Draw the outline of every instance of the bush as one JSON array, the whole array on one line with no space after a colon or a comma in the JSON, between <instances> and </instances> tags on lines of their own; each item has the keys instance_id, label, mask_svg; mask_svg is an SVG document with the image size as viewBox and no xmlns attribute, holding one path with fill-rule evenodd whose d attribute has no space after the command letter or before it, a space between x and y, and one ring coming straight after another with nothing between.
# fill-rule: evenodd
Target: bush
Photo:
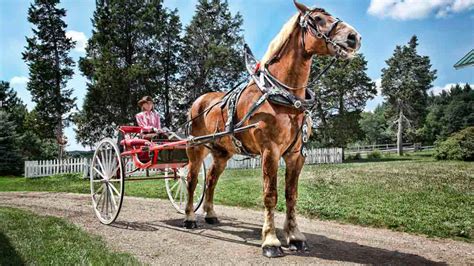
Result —
<instances>
[{"instance_id":1,"label":"bush","mask_svg":"<svg viewBox=\"0 0 474 266\"><path fill-rule=\"evenodd\" d=\"M444 141L437 141L435 144L435 158L439 160L455 160L474 161L474 127L469 127L453 134L449 138Z\"/></svg>"},{"instance_id":2,"label":"bush","mask_svg":"<svg viewBox=\"0 0 474 266\"><path fill-rule=\"evenodd\" d=\"M370 159L378 159L382 158L382 154L379 150L375 150L373 151L369 153L368 152L367 158Z\"/></svg>"},{"instance_id":3,"label":"bush","mask_svg":"<svg viewBox=\"0 0 474 266\"><path fill-rule=\"evenodd\" d=\"M354 154L350 154L346 156L346 160L359 160L361 159L361 155L360 153L356 153Z\"/></svg>"}]
</instances>

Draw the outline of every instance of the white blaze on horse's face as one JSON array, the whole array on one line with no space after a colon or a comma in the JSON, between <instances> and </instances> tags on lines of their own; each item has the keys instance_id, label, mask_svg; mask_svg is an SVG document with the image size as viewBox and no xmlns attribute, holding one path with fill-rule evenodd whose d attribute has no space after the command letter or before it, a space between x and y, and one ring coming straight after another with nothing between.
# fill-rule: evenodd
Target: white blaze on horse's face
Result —
<instances>
[{"instance_id":1,"label":"white blaze on horse's face","mask_svg":"<svg viewBox=\"0 0 474 266\"><path fill-rule=\"evenodd\" d=\"M307 29L313 39L314 37L314 42L311 42L316 46L320 46L322 42L327 47L326 54L337 55L345 59L351 59L360 48L361 44L361 35L350 25L332 16L323 9L319 8L309 8L302 4L297 2L294 0L295 5L299 11L302 17L306 19Z\"/></svg>"}]
</instances>

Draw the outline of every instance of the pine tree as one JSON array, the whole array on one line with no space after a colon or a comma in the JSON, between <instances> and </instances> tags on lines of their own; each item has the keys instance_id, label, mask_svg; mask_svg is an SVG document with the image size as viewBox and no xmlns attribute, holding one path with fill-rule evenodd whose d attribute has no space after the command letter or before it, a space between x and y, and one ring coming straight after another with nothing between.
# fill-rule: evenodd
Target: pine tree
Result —
<instances>
[{"instance_id":1,"label":"pine tree","mask_svg":"<svg viewBox=\"0 0 474 266\"><path fill-rule=\"evenodd\" d=\"M21 174L22 170L23 161L21 157L20 153L16 144L18 137L14 120L10 116L5 110L0 110L0 172L0 176L11 175L17 175Z\"/></svg>"},{"instance_id":2,"label":"pine tree","mask_svg":"<svg viewBox=\"0 0 474 266\"><path fill-rule=\"evenodd\" d=\"M397 138L398 154L403 155L403 136L405 123L409 123L409 125L415 129L419 127L423 123L426 113L426 108L428 96L427 91L432 87L432 83L436 77L436 70L431 70L431 65L429 57L418 55L417 51L418 39L414 35L406 46L397 46L392 57L387 60L387 68L382 69L382 94L386 97L390 107L391 107L392 113L397 114L397 121L398 127Z\"/></svg>"},{"instance_id":3,"label":"pine tree","mask_svg":"<svg viewBox=\"0 0 474 266\"><path fill-rule=\"evenodd\" d=\"M350 143L362 138L363 134L358 122L367 101L375 96L377 92L375 84L367 75L367 62L362 54L358 54L355 58L348 63L344 61L338 61L322 76L317 84L314 88L317 102L315 112L313 117L319 125L313 139L319 142L320 146L338 146L343 147ZM328 57L319 57L314 59L311 76L315 76L327 66L332 59Z\"/></svg>"},{"instance_id":4,"label":"pine tree","mask_svg":"<svg viewBox=\"0 0 474 266\"><path fill-rule=\"evenodd\" d=\"M66 37L65 30L67 26L63 19L66 14L66 10L58 7L59 0L35 0L28 10L28 21L34 25L32 37L26 37L27 45L25 50L22 55L29 68L29 80L27 87L32 96L32 100L36 103L35 110L39 118L42 122L43 127L39 128L39 133L42 138L55 138L58 144L63 144L64 138L63 133L65 127L70 123L70 111L75 105L75 99L72 95L72 89L66 88L67 81L71 79L73 74L74 61L68 54L75 44L71 39ZM62 149L58 154L62 155Z\"/></svg>"},{"instance_id":5,"label":"pine tree","mask_svg":"<svg viewBox=\"0 0 474 266\"><path fill-rule=\"evenodd\" d=\"M184 62L182 66L182 77L179 97L181 101L178 107L182 110L187 109L195 99L206 92L227 90L231 88L241 80L244 74L244 63L242 57L243 44L242 29L243 20L240 14L233 15L230 13L227 1L215 0L199 0L192 20L185 30L185 35L183 39L183 44L182 57ZM182 118L186 114L181 111Z\"/></svg>"},{"instance_id":6,"label":"pine tree","mask_svg":"<svg viewBox=\"0 0 474 266\"><path fill-rule=\"evenodd\" d=\"M166 99L163 95L169 95L169 89L173 84L174 75L177 70L176 63L177 51L174 45L179 41L179 36L164 38L166 34L170 35L179 33L180 24L175 11L171 12L163 8L162 0L152 0L143 2L139 0L123 1L115 1L97 0L93 20L93 34L88 43L85 57L80 59L80 70L88 79L88 88L83 107L79 114L74 118L78 127L77 138L82 144L91 146L103 137L113 135L118 125L131 124L135 122L134 116L139 110L137 103L140 98L147 94L158 100L165 98L165 113L169 118L169 110ZM167 51L166 47L173 51ZM167 57L168 61L164 62Z\"/></svg>"},{"instance_id":7,"label":"pine tree","mask_svg":"<svg viewBox=\"0 0 474 266\"><path fill-rule=\"evenodd\" d=\"M28 112L26 107L16 93L10 86L8 82L4 81L0 81L0 110L2 110L9 114L11 119L14 123L18 134L22 134L24 131L24 126L23 126L25 118Z\"/></svg>"}]
</instances>

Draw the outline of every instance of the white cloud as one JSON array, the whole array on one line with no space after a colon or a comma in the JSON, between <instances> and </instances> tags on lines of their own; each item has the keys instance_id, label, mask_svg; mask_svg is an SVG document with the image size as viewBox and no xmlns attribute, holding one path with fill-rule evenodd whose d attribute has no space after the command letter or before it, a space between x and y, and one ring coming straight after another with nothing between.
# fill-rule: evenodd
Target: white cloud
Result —
<instances>
[{"instance_id":1,"label":"white cloud","mask_svg":"<svg viewBox=\"0 0 474 266\"><path fill-rule=\"evenodd\" d=\"M372 15L383 18L387 17L399 20L421 19L427 17L432 14L436 14L437 17L443 17L453 13L457 13L469 10L474 9L474 0L371 0L371 2L367 12Z\"/></svg>"},{"instance_id":2,"label":"white cloud","mask_svg":"<svg viewBox=\"0 0 474 266\"><path fill-rule=\"evenodd\" d=\"M382 81L380 77L379 79L376 79L375 81L377 92L377 96L380 96L382 92L381 81Z\"/></svg>"},{"instance_id":3,"label":"white cloud","mask_svg":"<svg viewBox=\"0 0 474 266\"><path fill-rule=\"evenodd\" d=\"M86 36L83 32L73 31L74 30L70 30L66 32L66 36L74 41L76 41L76 45L74 49L74 51L85 53L85 49L87 45L87 40L88 40Z\"/></svg>"},{"instance_id":4,"label":"white cloud","mask_svg":"<svg viewBox=\"0 0 474 266\"><path fill-rule=\"evenodd\" d=\"M18 86L24 87L29 80L29 78L28 77L20 76L14 76L10 81L10 86L14 88Z\"/></svg>"}]
</instances>

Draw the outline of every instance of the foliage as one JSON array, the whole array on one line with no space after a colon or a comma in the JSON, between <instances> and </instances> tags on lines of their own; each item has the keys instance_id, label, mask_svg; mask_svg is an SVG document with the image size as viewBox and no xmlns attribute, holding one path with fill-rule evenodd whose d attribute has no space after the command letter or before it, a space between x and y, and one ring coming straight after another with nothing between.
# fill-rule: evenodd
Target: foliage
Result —
<instances>
[{"instance_id":1,"label":"foliage","mask_svg":"<svg viewBox=\"0 0 474 266\"><path fill-rule=\"evenodd\" d=\"M376 107L374 112L363 112L359 121L360 128L364 133L365 139L365 143L370 144L384 143L388 143L392 141L393 132L390 124L386 117L386 112L387 108L385 104Z\"/></svg>"},{"instance_id":2,"label":"foliage","mask_svg":"<svg viewBox=\"0 0 474 266\"><path fill-rule=\"evenodd\" d=\"M442 160L455 160L474 161L474 125L451 135L449 138L444 141L440 141L436 142L435 154L435 158Z\"/></svg>"},{"instance_id":3,"label":"foliage","mask_svg":"<svg viewBox=\"0 0 474 266\"><path fill-rule=\"evenodd\" d=\"M176 95L179 102L176 108L180 109L180 121L184 120L186 115L182 110L188 109L196 98L207 92L216 91L221 91L229 89L236 85L243 78L244 72L244 64L242 55L243 45L242 27L243 21L242 17L239 13L232 15L229 9L227 0L199 0L196 6L196 11L190 23L186 28L183 40L182 57L183 59L181 79L181 85Z\"/></svg>"},{"instance_id":4,"label":"foliage","mask_svg":"<svg viewBox=\"0 0 474 266\"><path fill-rule=\"evenodd\" d=\"M448 161L440 162L426 156L419 156L416 152L414 156L400 158L396 156L385 162L348 163L333 165L308 165L304 167L300 177L299 188L298 213L309 217L384 228L400 231L425 234L432 236L460 239L472 242L473 236L472 214L474 206L474 198L470 173L474 172L474 164L466 162ZM220 204L261 209L263 205L262 198L262 182L260 169L225 170L216 188L215 203ZM60 176L34 179L16 178L0 178L0 191L60 191L90 193L88 180ZM163 180L150 180L141 182L130 182L126 184L126 195L154 198L167 198ZM277 207L279 211L285 211L284 178L279 178L278 190L279 194ZM278 173L279 177L284 177L284 169L280 169Z\"/></svg>"},{"instance_id":5,"label":"foliage","mask_svg":"<svg viewBox=\"0 0 474 266\"><path fill-rule=\"evenodd\" d=\"M159 104L158 109L163 110L166 116L167 124L170 119L170 88L175 85L179 62L178 55L180 44L179 32L181 27L176 11L170 11L164 8L161 0L141 1L137 0L127 1L112 1L98 0L96 4L93 20L93 34L89 41L86 51L86 56L80 59L80 70L88 78L87 91L82 111L75 117L77 140L84 145L91 146L96 142L106 136L112 136L117 126L124 124L131 124L135 122L134 115L140 111L137 105L138 100L145 95L149 95L156 99Z\"/></svg>"},{"instance_id":6,"label":"foliage","mask_svg":"<svg viewBox=\"0 0 474 266\"><path fill-rule=\"evenodd\" d=\"M39 265L140 265L139 261L129 254L114 252L109 251L104 240L99 237L90 235L81 229L59 218L34 214L28 211L4 207L0 207L0 265L26 265L30 264Z\"/></svg>"},{"instance_id":7,"label":"foliage","mask_svg":"<svg viewBox=\"0 0 474 266\"><path fill-rule=\"evenodd\" d=\"M358 122L367 100L372 99L377 93L375 85L367 75L367 62L362 54L358 54L355 58L348 63L343 61L338 61L323 75L318 83L314 88L317 102L316 107L315 114L313 118L318 126L312 138L321 146L334 146L345 147L348 143L353 142L362 138L363 134ZM313 63L311 71L314 77L333 59L329 57L317 57Z\"/></svg>"},{"instance_id":8,"label":"foliage","mask_svg":"<svg viewBox=\"0 0 474 266\"><path fill-rule=\"evenodd\" d=\"M452 86L448 92L443 91L439 96L431 95L429 99L431 103L428 109L428 113L423 127L420 132L426 142L431 143L437 140L442 140L446 138L451 134L469 126L474 126L474 91L468 83L463 86L457 84Z\"/></svg>"},{"instance_id":9,"label":"foliage","mask_svg":"<svg viewBox=\"0 0 474 266\"><path fill-rule=\"evenodd\" d=\"M351 161L356 160L360 160L362 158L360 153L356 153L354 154L349 154L346 156L344 157L346 157L345 160Z\"/></svg>"},{"instance_id":10,"label":"foliage","mask_svg":"<svg viewBox=\"0 0 474 266\"><path fill-rule=\"evenodd\" d=\"M24 130L23 124L26 116L28 112L25 106L21 100L17 95L13 88L10 88L10 84L5 81L0 81L0 109L8 113L16 128L16 132L19 134L23 133L25 129Z\"/></svg>"},{"instance_id":11,"label":"foliage","mask_svg":"<svg viewBox=\"0 0 474 266\"><path fill-rule=\"evenodd\" d=\"M63 137L63 128L68 125L70 120L70 111L74 108L76 99L72 96L72 89L66 88L67 81L71 79L73 75L74 62L68 54L70 50L74 47L75 43L72 39L66 37L65 29L68 27L63 20L67 11L63 8L58 8L59 0L35 0L28 10L28 21L34 25L33 32L33 36L26 38L27 44L26 48L22 55L29 68L29 79L27 87L31 94L33 100L36 104L35 109L38 119L42 122L37 132L41 138L56 138L59 142Z\"/></svg>"},{"instance_id":12,"label":"foliage","mask_svg":"<svg viewBox=\"0 0 474 266\"><path fill-rule=\"evenodd\" d=\"M370 159L380 159L382 158L382 154L379 150L375 150L367 154L367 158Z\"/></svg>"},{"instance_id":13,"label":"foliage","mask_svg":"<svg viewBox=\"0 0 474 266\"><path fill-rule=\"evenodd\" d=\"M18 136L16 129L15 121L11 118L7 112L0 110L0 125L1 123L0 132L0 175L18 175L22 173L23 165L23 161L20 152L16 143Z\"/></svg>"},{"instance_id":14,"label":"foliage","mask_svg":"<svg viewBox=\"0 0 474 266\"><path fill-rule=\"evenodd\" d=\"M398 115L401 111L410 120L415 128L418 128L424 120L428 97L427 91L432 87L432 83L436 78L436 70L431 70L431 65L429 57L419 55L417 51L418 41L417 37L413 36L407 45L403 46L397 46L391 58L386 61L387 67L382 70L382 94L387 98L387 102L393 113Z\"/></svg>"}]
</instances>

